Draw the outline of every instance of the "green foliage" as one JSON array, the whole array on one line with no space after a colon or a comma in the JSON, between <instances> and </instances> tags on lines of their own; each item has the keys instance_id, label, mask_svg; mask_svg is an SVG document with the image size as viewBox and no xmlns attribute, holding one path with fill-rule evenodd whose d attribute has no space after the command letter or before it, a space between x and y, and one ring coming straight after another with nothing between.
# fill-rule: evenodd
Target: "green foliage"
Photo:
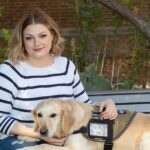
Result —
<instances>
[{"instance_id":1,"label":"green foliage","mask_svg":"<svg viewBox=\"0 0 150 150\"><path fill-rule=\"evenodd\" d=\"M3 39L4 41L8 42L10 38L10 34L8 30L9 29L4 28L0 29L1 33L2 31ZM5 58L5 54L8 49L8 47L6 46L2 47L0 47L0 62L4 60ZM0 15L1 17L4 11L4 7L0 7Z\"/></svg>"},{"instance_id":2,"label":"green foliage","mask_svg":"<svg viewBox=\"0 0 150 150\"><path fill-rule=\"evenodd\" d=\"M85 72L80 74L81 79L86 90L89 91L93 91L108 90L112 90L111 83L106 79L104 77L97 74L96 69L94 64L92 64L87 67L86 68Z\"/></svg>"},{"instance_id":3,"label":"green foliage","mask_svg":"<svg viewBox=\"0 0 150 150\"><path fill-rule=\"evenodd\" d=\"M122 81L123 85L122 83L122 88L120 89L133 89L134 87L134 81L132 80L124 80Z\"/></svg>"},{"instance_id":4,"label":"green foliage","mask_svg":"<svg viewBox=\"0 0 150 150\"><path fill-rule=\"evenodd\" d=\"M122 0L121 2L129 8L133 8L133 7L135 3L133 0Z\"/></svg>"},{"instance_id":5,"label":"green foliage","mask_svg":"<svg viewBox=\"0 0 150 150\"><path fill-rule=\"evenodd\" d=\"M111 23L115 30L114 30L116 34L118 30L123 26L123 22L124 20L123 16L119 15L115 13L113 13L111 21Z\"/></svg>"},{"instance_id":6,"label":"green foliage","mask_svg":"<svg viewBox=\"0 0 150 150\"><path fill-rule=\"evenodd\" d=\"M8 30L9 29L3 28L0 30L2 33L4 41L8 42L10 38L10 34ZM8 49L8 47L6 46L4 47L0 47L0 52L5 53Z\"/></svg>"},{"instance_id":7,"label":"green foliage","mask_svg":"<svg viewBox=\"0 0 150 150\"><path fill-rule=\"evenodd\" d=\"M94 64L90 64L86 69L84 73L80 73L81 80L84 86L87 91L95 91L110 90L127 89L133 89L134 87L134 81L132 80L122 80L120 81L116 84L111 84L111 82L103 76L97 74L99 73L96 72L96 68Z\"/></svg>"},{"instance_id":8,"label":"green foliage","mask_svg":"<svg viewBox=\"0 0 150 150\"><path fill-rule=\"evenodd\" d=\"M0 16L2 16L4 9L4 8L0 6Z\"/></svg>"},{"instance_id":9,"label":"green foliage","mask_svg":"<svg viewBox=\"0 0 150 150\"><path fill-rule=\"evenodd\" d=\"M101 12L100 5L99 5L95 2L91 2L87 0L75 0L75 3L70 3L66 1L63 1L63 6L67 6L65 7L70 8L74 10L75 11L74 18L76 18L78 20L78 24L81 30L82 34L86 32L94 32L98 26L99 27L102 23L102 16Z\"/></svg>"},{"instance_id":10,"label":"green foliage","mask_svg":"<svg viewBox=\"0 0 150 150\"><path fill-rule=\"evenodd\" d=\"M4 28L1 29L1 30L3 34L3 37L5 41L9 41L11 37L9 32L8 29Z\"/></svg>"},{"instance_id":11,"label":"green foliage","mask_svg":"<svg viewBox=\"0 0 150 150\"><path fill-rule=\"evenodd\" d=\"M76 47L74 51L69 51L73 54L68 54L66 55L71 55L72 60L78 65L78 69L81 71L83 71L88 63L89 63L88 58L89 52L94 50L90 48L88 44L89 44L90 40L90 34L95 32L98 27L102 24L102 16L100 6L95 2L90 2L87 0L79 0L81 1L75 0L75 3L70 3L66 1L64 1L63 5L72 9L75 11L74 18L75 18L79 21L78 22L77 28L79 28L79 35L77 39L76 40Z\"/></svg>"},{"instance_id":12,"label":"green foliage","mask_svg":"<svg viewBox=\"0 0 150 150\"><path fill-rule=\"evenodd\" d=\"M82 3L82 5L80 5L80 11L78 15L79 19L80 22L82 27L84 27L84 30L87 32L93 32L97 29L96 28L100 26L102 22L102 17L99 5L98 5L94 3L91 4L87 3ZM98 19L95 19L96 18Z\"/></svg>"},{"instance_id":13,"label":"green foliage","mask_svg":"<svg viewBox=\"0 0 150 150\"><path fill-rule=\"evenodd\" d=\"M116 90L123 89L127 90L134 89L135 84L134 86L135 82L132 80L122 80L117 83L113 85L112 84L112 88Z\"/></svg>"},{"instance_id":14,"label":"green foliage","mask_svg":"<svg viewBox=\"0 0 150 150\"><path fill-rule=\"evenodd\" d=\"M148 53L148 49L146 49L146 38L134 28L133 30L129 31L129 35L128 40L124 41L118 41L117 36L116 36L119 30L124 24L125 19L114 11L112 11L111 24L114 29L114 38L111 42L111 48L109 48L109 52L107 52L108 48L107 46L109 41L109 36L106 35L106 39L99 38L96 34L97 29L101 26L103 22L103 18L101 10L101 5L94 1L82 0L75 0L75 3L68 3L65 1L67 7L74 9L76 13L75 13L74 17L78 20L79 35L75 43L75 47L73 51L70 51L72 60L76 63L80 72L82 72L81 77L85 86L87 90L95 90L100 89L98 90L109 89L133 89L136 83L146 86L146 79L144 80L148 73L148 62L150 59ZM128 54L121 56L123 60L129 59L129 63L130 65L125 75L123 76L119 74L115 74L115 70L121 66L120 63L117 67L115 64L117 57L117 49L122 47L122 45L125 45L125 41L127 46L130 50L130 54ZM102 76L105 69L104 64L105 66L105 61L106 57L109 57L109 60L112 60L112 72L109 78L111 81L111 86L107 84L105 86L104 82L107 83L109 82ZM123 4L136 14L140 11L141 0L137 2L132 0L122 0L121 3ZM93 63L95 67L95 72L90 64ZM98 72L101 72L101 76L98 76ZM97 59L92 59L92 63L90 59L92 57ZM143 81L139 80L139 75L142 80ZM125 64L126 62L122 62ZM92 56L95 55L95 57Z\"/></svg>"},{"instance_id":15,"label":"green foliage","mask_svg":"<svg viewBox=\"0 0 150 150\"><path fill-rule=\"evenodd\" d=\"M3 34L3 38L5 42L6 41L7 44L8 42L9 41L11 37L9 32L8 29L4 28L3 28L0 30ZM0 62L4 60L5 58L6 60L6 55L5 55L9 48L7 47L9 46L3 46L5 47L0 47L0 52L2 56L0 59Z\"/></svg>"},{"instance_id":16,"label":"green foliage","mask_svg":"<svg viewBox=\"0 0 150 150\"><path fill-rule=\"evenodd\" d=\"M131 51L130 56L130 60L131 68L129 72L129 77L132 81L133 80L138 83L141 83L144 89L146 86L147 78L146 78L148 75L148 63L150 59L150 56L149 49L146 48L147 42L147 40L144 35L143 35L135 28L134 28L129 36L130 47Z\"/></svg>"}]
</instances>

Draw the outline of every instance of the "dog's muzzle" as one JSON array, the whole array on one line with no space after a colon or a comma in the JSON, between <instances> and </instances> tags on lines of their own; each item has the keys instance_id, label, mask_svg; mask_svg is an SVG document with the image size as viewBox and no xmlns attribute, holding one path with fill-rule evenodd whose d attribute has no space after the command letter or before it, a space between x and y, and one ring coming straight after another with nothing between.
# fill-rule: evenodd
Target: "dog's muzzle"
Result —
<instances>
[{"instance_id":1,"label":"dog's muzzle","mask_svg":"<svg viewBox=\"0 0 150 150\"><path fill-rule=\"evenodd\" d=\"M41 136L48 136L48 129L40 129L39 132Z\"/></svg>"}]
</instances>

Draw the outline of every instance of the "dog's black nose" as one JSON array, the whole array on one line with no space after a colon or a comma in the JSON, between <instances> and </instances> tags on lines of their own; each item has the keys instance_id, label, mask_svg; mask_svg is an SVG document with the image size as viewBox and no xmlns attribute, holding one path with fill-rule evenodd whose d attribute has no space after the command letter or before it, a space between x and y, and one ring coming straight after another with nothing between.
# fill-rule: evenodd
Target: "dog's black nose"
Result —
<instances>
[{"instance_id":1,"label":"dog's black nose","mask_svg":"<svg viewBox=\"0 0 150 150\"><path fill-rule=\"evenodd\" d=\"M46 136L48 134L48 130L46 129L41 129L40 132L41 135Z\"/></svg>"}]
</instances>

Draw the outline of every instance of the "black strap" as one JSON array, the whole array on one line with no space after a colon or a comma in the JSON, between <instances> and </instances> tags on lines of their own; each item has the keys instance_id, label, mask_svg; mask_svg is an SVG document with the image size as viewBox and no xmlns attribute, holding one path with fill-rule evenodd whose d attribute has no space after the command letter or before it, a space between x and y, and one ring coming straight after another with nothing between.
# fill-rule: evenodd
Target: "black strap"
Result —
<instances>
[{"instance_id":1,"label":"black strap","mask_svg":"<svg viewBox=\"0 0 150 150\"><path fill-rule=\"evenodd\" d=\"M83 133L87 133L87 127L81 127L80 129L73 132L73 134Z\"/></svg>"},{"instance_id":2,"label":"black strap","mask_svg":"<svg viewBox=\"0 0 150 150\"><path fill-rule=\"evenodd\" d=\"M106 140L104 144L104 150L112 150L113 146L113 122L110 122L108 127L109 139Z\"/></svg>"},{"instance_id":3,"label":"black strap","mask_svg":"<svg viewBox=\"0 0 150 150\"><path fill-rule=\"evenodd\" d=\"M109 141L111 142L106 141L104 145L104 150L112 150L113 146L113 142Z\"/></svg>"}]
</instances>

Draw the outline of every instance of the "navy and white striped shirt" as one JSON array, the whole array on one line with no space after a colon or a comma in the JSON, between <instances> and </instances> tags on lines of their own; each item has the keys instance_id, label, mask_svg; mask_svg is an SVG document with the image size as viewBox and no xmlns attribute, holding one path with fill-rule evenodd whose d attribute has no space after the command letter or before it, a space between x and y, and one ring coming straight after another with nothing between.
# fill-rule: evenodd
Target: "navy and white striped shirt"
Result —
<instances>
[{"instance_id":1,"label":"navy and white striped shirt","mask_svg":"<svg viewBox=\"0 0 150 150\"><path fill-rule=\"evenodd\" d=\"M54 64L47 67L41 68L34 67L29 65L25 62L21 62L16 65L12 65L11 61L7 60L0 64L0 133L4 135L8 135L13 124L17 121L24 123L30 126L34 125L31 112L36 105L40 102L49 98L56 98L67 99L74 98L82 102L90 102L81 82L78 72L75 66L72 61L62 56L59 56L55 58Z\"/></svg>"}]
</instances>

